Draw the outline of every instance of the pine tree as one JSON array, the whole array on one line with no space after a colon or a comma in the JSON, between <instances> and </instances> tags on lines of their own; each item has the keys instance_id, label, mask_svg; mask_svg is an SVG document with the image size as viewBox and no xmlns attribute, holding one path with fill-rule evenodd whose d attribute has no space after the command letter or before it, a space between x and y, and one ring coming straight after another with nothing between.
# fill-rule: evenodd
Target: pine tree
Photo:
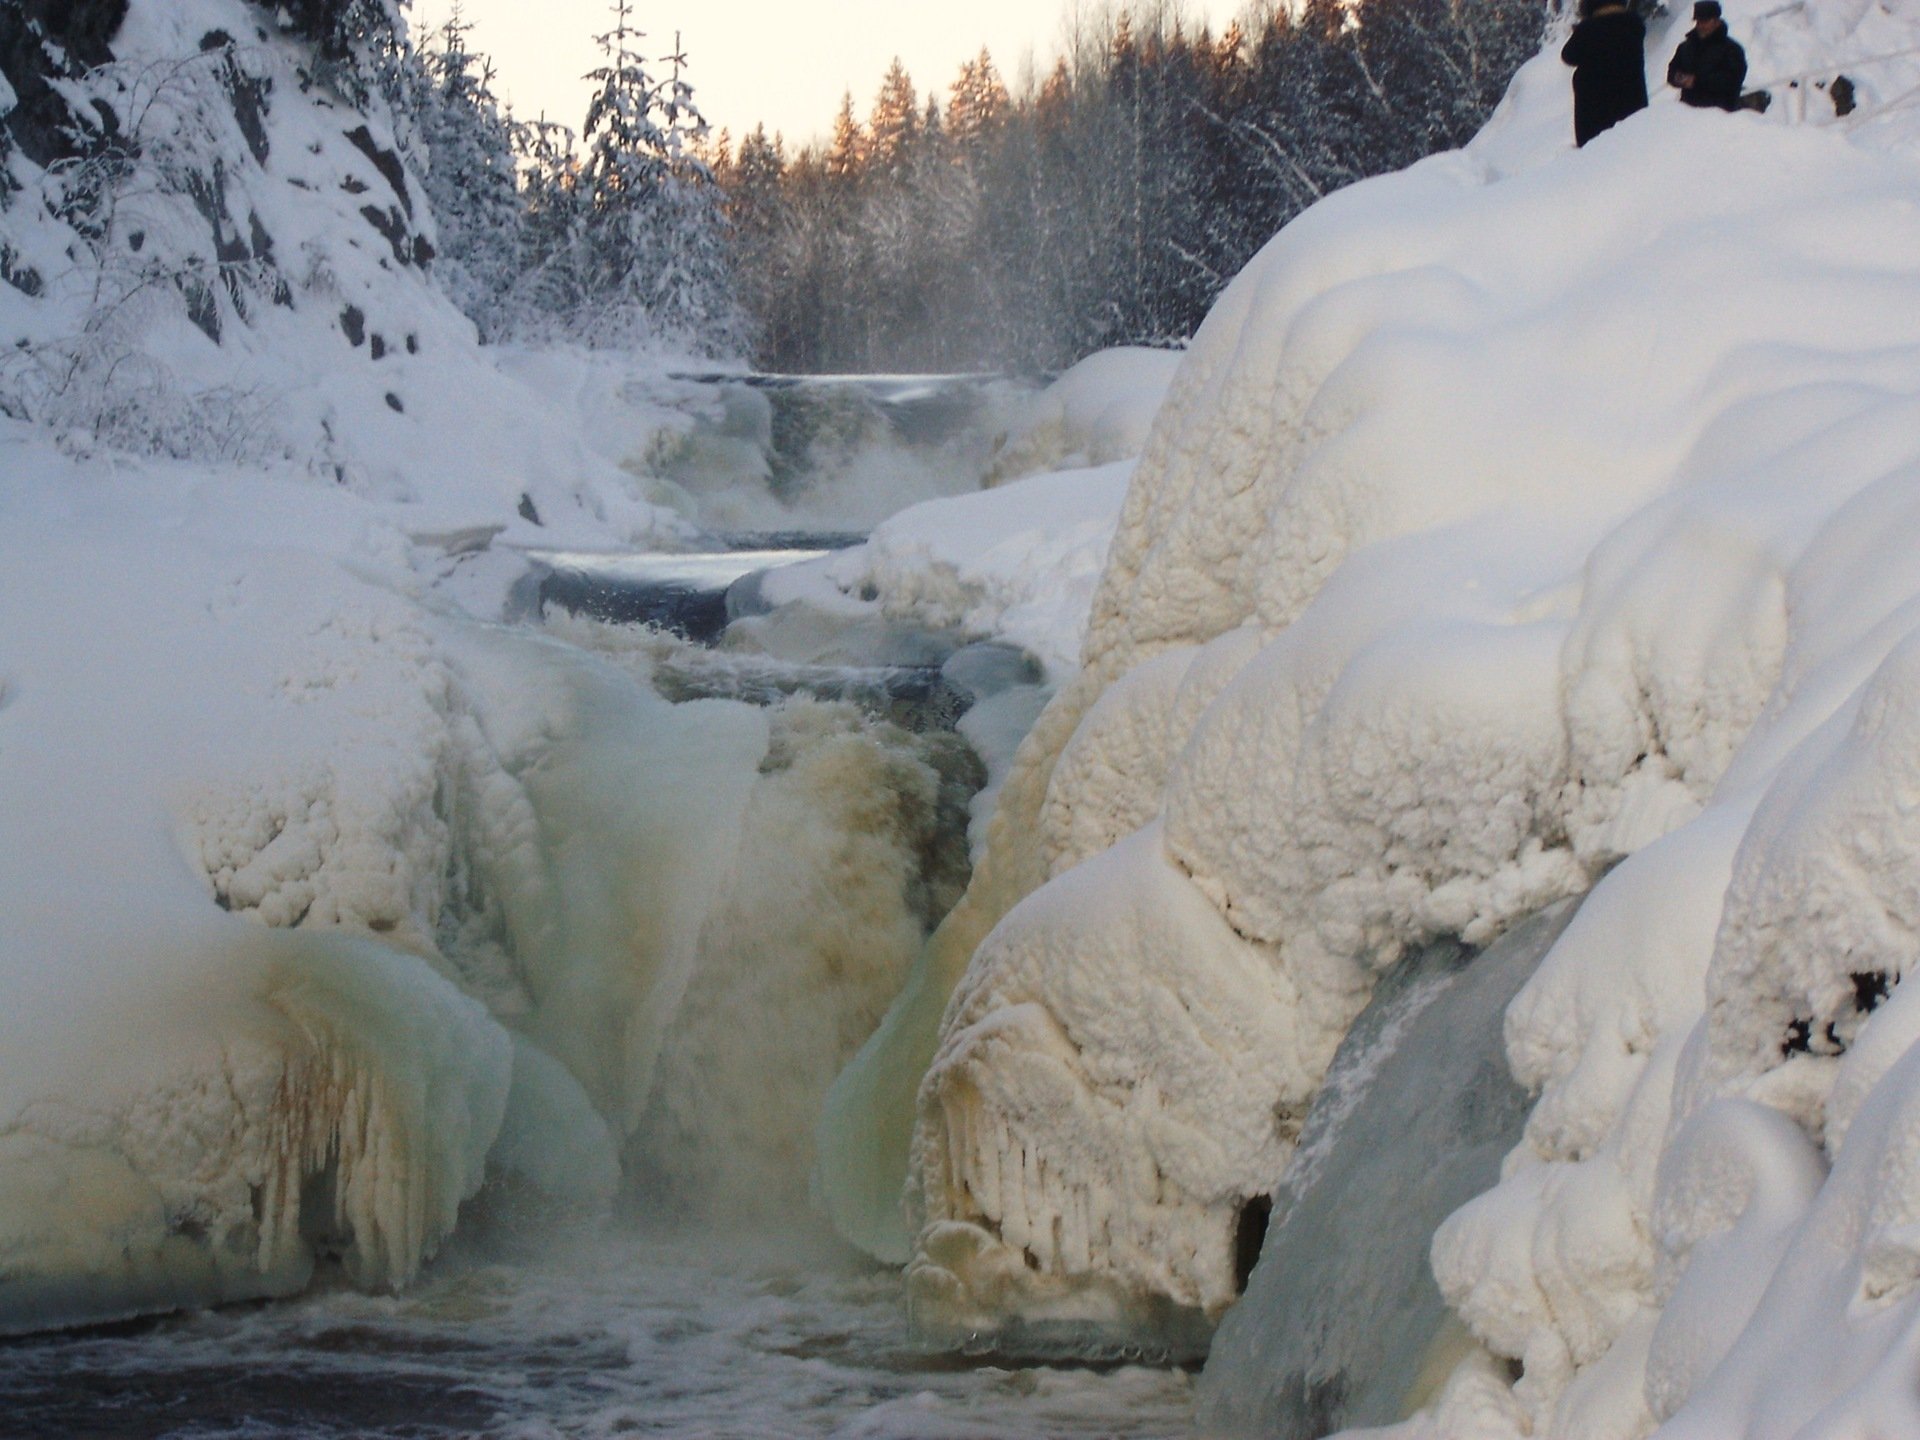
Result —
<instances>
[{"instance_id":1,"label":"pine tree","mask_svg":"<svg viewBox=\"0 0 1920 1440\"><path fill-rule=\"evenodd\" d=\"M884 77L869 119L869 164L882 172L896 177L904 175L912 163L914 149L919 137L919 108L915 89L900 59L896 55Z\"/></svg>"},{"instance_id":2,"label":"pine tree","mask_svg":"<svg viewBox=\"0 0 1920 1440\"><path fill-rule=\"evenodd\" d=\"M831 142L825 158L826 174L837 180L851 182L859 179L866 163L867 145L865 134L855 114L851 92L843 92L843 98L833 126Z\"/></svg>"},{"instance_id":3,"label":"pine tree","mask_svg":"<svg viewBox=\"0 0 1920 1440\"><path fill-rule=\"evenodd\" d=\"M425 190L439 229L435 272L446 291L479 327L483 340L500 339L507 319L500 304L518 278L522 208L516 172L514 127L491 91L492 65L466 45L470 28L458 4L421 57L427 84L419 105L419 127L427 148Z\"/></svg>"}]
</instances>

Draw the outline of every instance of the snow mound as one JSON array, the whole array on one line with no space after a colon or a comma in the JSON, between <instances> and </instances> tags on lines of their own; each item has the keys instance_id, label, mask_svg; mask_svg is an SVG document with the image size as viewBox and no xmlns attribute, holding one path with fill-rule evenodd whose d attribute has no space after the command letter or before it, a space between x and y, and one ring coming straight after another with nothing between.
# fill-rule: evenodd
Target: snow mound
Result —
<instances>
[{"instance_id":1,"label":"snow mound","mask_svg":"<svg viewBox=\"0 0 1920 1440\"><path fill-rule=\"evenodd\" d=\"M1089 608L1132 469L1127 460L1098 467L1037 475L984 492L915 504L879 524L865 545L841 552L825 565L826 575L846 594L875 594L884 613L935 629L954 628L975 636L999 639L1025 647L1058 675L1077 668Z\"/></svg>"},{"instance_id":2,"label":"snow mound","mask_svg":"<svg viewBox=\"0 0 1920 1440\"><path fill-rule=\"evenodd\" d=\"M1233 1215L1278 1180L1319 1076L1382 966L1435 935L1485 942L1525 915L1609 875L1509 1016L1509 1047L1519 1078L1544 1090L1504 1182L1444 1229L1434 1252L1443 1287L1482 1347L1525 1364L1517 1387L1470 1359L1416 1434L1645 1434L1660 1417L1727 1434L1742 1374L1795 1376L1795 1400L1742 1413L1778 1433L1885 1399L1908 1296L1901 1127L1910 809L1913 419L1920 364L1905 317L1920 300L1915 224L1914 13L1840 4L1729 16L1779 103L1767 117L1686 112L1669 97L1576 153L1557 58L1534 63L1476 146L1343 191L1292 223L1228 289L1183 361L1129 490L1090 622L1084 670L1042 718L1007 783L978 877L923 969L956 985L918 1094L911 1213L923 1320L1005 1332L1034 1319L1125 1332L1173 1306L1215 1317L1232 1299ZM1130 1033L1104 1006L1119 993L1181 995L1222 1073L1262 1077L1185 1106L1189 1047ZM1785 78L1847 68L1868 99L1843 125L1815 87L1804 116ZM912 1090L871 1069L856 1102L893 1128ZM1253 958L1228 1032L1210 1029L1204 992ZM1753 1272L1827 1277L1751 1309ZM1860 1358L1824 1367L1810 1335L1847 1326ZM884 1253L892 1242L871 1208L847 1230ZM1281 1064L1244 1037L1286 1035ZM1670 22L1649 46L1656 69L1677 36ZM1112 1155L1156 1157L1120 1175ZM1119 969L1088 981L1093 953Z\"/></svg>"},{"instance_id":3,"label":"snow mound","mask_svg":"<svg viewBox=\"0 0 1920 1440\"><path fill-rule=\"evenodd\" d=\"M1104 465L1140 454L1182 356L1178 351L1123 347L1096 352L1075 364L1030 400L1016 417L996 455L989 479L991 485L1034 473Z\"/></svg>"},{"instance_id":4,"label":"snow mound","mask_svg":"<svg viewBox=\"0 0 1920 1440\"><path fill-rule=\"evenodd\" d=\"M0 1329L36 1328L298 1288L319 1253L338 1254L358 1283L381 1288L404 1283L452 1229L461 1202L476 1190L508 1097L512 1049L501 1027L428 964L432 918L420 912L425 878L447 863L447 827L435 817L436 758L446 750L449 679L400 598L381 595L322 558L207 544L121 525L140 503L125 488L47 465L13 444L5 530L0 785L11 798L0 827L6 894L0 940L7 989L0 1094ZM391 643L356 643L350 665L329 642L357 627Z\"/></svg>"}]
</instances>

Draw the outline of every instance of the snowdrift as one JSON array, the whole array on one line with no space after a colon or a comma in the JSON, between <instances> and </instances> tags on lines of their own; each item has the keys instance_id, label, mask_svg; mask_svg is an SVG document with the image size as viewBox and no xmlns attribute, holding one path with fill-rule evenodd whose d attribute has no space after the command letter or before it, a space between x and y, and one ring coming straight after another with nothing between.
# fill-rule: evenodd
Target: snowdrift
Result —
<instances>
[{"instance_id":1,"label":"snowdrift","mask_svg":"<svg viewBox=\"0 0 1920 1440\"><path fill-rule=\"evenodd\" d=\"M877 1199L840 1217L877 1254L909 1252L920 1319L933 1329L987 1337L1038 1323L1101 1349L1214 1319L1235 1299L1232 1245L1241 1208L1276 1184L1331 1054L1384 966L1438 935L1480 944L1562 897L1598 888L1508 1015L1508 1058L1539 1099L1500 1185L1454 1217L1434 1244L1438 1279L1486 1359L1469 1359L1408 1435L1796 1434L1920 1426L1909 1391L1915 1281L1907 970L1912 926L1916 435L1920 129L1909 107L1920 16L1907 7L1834 3L1728 15L1778 102L1768 117L1687 112L1670 98L1574 153L1564 73L1551 53L1529 67L1476 145L1338 194L1291 224L1226 292L1183 362L1131 485L1093 610L1083 672L1042 717L1008 780L972 890L933 943L889 1028L901 1036L944 1010L930 1068L877 1042L829 1124L913 1131L906 1232ZM1842 124L1823 87L1845 69L1863 107ZM1670 21L1649 44L1656 79L1678 34Z\"/></svg>"}]
</instances>

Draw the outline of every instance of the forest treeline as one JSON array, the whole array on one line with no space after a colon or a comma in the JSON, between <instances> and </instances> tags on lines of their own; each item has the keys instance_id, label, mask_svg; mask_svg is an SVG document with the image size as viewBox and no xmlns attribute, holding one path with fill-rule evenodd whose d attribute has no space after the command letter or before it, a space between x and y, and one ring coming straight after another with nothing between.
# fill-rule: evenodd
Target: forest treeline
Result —
<instances>
[{"instance_id":1,"label":"forest treeline","mask_svg":"<svg viewBox=\"0 0 1920 1440\"><path fill-rule=\"evenodd\" d=\"M615 0L594 99L580 129L510 117L492 95L491 70L457 15L421 49L401 108L415 116L441 236L439 265L448 287L490 338L566 335L593 343L634 343L650 336L791 371L1058 367L1108 344L1175 344L1191 334L1224 284L1286 220L1333 189L1463 143L1485 121L1518 66L1538 49L1550 11L1537 0L1258 0L1220 34L1186 22L1175 4L1120 5L1079 17L1057 63L1012 85L984 50L943 89L923 94L897 62L864 113L848 95L826 140L794 148L759 127L741 138L711 132L698 113L684 55L644 56L631 0Z\"/></svg>"},{"instance_id":2,"label":"forest treeline","mask_svg":"<svg viewBox=\"0 0 1920 1440\"><path fill-rule=\"evenodd\" d=\"M1223 286L1287 219L1333 189L1465 142L1484 122L1518 65L1539 49L1545 17L1538 0L1312 0L1301 12L1265 0L1220 34L1186 27L1170 9L1117 9L1081 23L1065 54L1041 79L1011 91L989 53L968 61L944 93L922 99L896 63L863 120L847 99L827 141L790 153L762 130L712 148L713 171L727 198L734 272L765 365L794 370L950 368L997 364L1055 367L1108 344L1170 344L1190 336Z\"/></svg>"}]
</instances>

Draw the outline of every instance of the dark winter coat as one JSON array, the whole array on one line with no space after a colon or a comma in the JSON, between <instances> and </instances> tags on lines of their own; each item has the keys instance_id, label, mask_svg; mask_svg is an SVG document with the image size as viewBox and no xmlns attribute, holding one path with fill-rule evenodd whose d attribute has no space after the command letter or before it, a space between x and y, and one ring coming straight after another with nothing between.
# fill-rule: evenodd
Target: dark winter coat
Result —
<instances>
[{"instance_id":1,"label":"dark winter coat","mask_svg":"<svg viewBox=\"0 0 1920 1440\"><path fill-rule=\"evenodd\" d=\"M1678 47L1668 68L1668 83L1678 88L1680 75L1695 76L1693 87L1681 90L1681 100L1691 106L1738 110L1747 67L1744 50L1721 26L1711 36L1701 37L1697 30L1691 31Z\"/></svg>"},{"instance_id":2,"label":"dark winter coat","mask_svg":"<svg viewBox=\"0 0 1920 1440\"><path fill-rule=\"evenodd\" d=\"M1578 23L1562 50L1562 60L1573 68L1574 120L1576 143L1583 146L1595 136L1649 104L1645 78L1645 26L1639 17L1622 7L1606 7Z\"/></svg>"}]
</instances>

